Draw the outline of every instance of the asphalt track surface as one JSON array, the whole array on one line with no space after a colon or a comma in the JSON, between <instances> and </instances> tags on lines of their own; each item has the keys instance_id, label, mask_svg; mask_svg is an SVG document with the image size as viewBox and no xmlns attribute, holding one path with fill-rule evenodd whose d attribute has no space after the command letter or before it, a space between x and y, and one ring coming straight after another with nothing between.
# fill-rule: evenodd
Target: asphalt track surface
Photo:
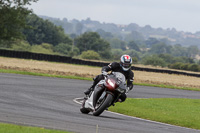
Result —
<instances>
[{"instance_id":1,"label":"asphalt track surface","mask_svg":"<svg viewBox=\"0 0 200 133\"><path fill-rule=\"evenodd\" d=\"M76 98L83 97L83 91L91 85L91 81L76 80L44 77L22 75L10 74L4 74L0 73L0 122L19 124L31 126L43 127L53 129L57 129L64 130L81 133L94 133L98 131L98 133L199 133L200 130L189 129L187 128L169 125L126 116L116 114L106 111L100 116L96 117L90 114L86 115L81 113L79 110L80 105L72 101ZM128 97L139 98L185 98L200 99L200 92L181 90L151 87L135 86L133 91L129 93Z\"/></svg>"}]
</instances>

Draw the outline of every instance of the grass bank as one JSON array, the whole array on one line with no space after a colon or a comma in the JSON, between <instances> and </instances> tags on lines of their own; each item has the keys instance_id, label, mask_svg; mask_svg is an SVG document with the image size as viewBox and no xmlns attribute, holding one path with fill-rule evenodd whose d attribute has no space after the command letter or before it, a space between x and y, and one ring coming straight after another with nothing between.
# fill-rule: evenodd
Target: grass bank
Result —
<instances>
[{"instance_id":1,"label":"grass bank","mask_svg":"<svg viewBox=\"0 0 200 133\"><path fill-rule=\"evenodd\" d=\"M32 127L22 126L11 124L0 123L0 133L71 133L66 131L53 130L43 129L45 128Z\"/></svg>"},{"instance_id":2,"label":"grass bank","mask_svg":"<svg viewBox=\"0 0 200 133\"><path fill-rule=\"evenodd\" d=\"M81 78L79 77L89 78L90 80L97 75L101 73L101 67L95 67L80 65L69 64L63 63L59 63L43 61L31 60L21 59L2 57L0 57L0 69L9 70L13 70L26 72L41 73L43 74L58 75L66 76L67 74L70 78L75 75L74 80L77 77ZM200 89L199 78L197 77L188 76L171 74L162 73L158 73L139 71L133 71L135 76L134 83L140 85L156 86L160 87L171 88L177 88L184 89L197 88L196 90ZM196 89L191 89L194 90Z\"/></svg>"},{"instance_id":3,"label":"grass bank","mask_svg":"<svg viewBox=\"0 0 200 133\"><path fill-rule=\"evenodd\" d=\"M40 76L53 77L62 78L75 79L84 80L88 80L92 81L92 78L78 76L70 75L59 75L44 73L29 72L25 71L13 70L4 69L0 69L0 73L9 73L20 74L27 75ZM160 84L142 83L134 83L134 85L146 86L157 87L165 88L178 89L189 90L196 91L200 91L200 89L196 88L185 87L181 87L169 85Z\"/></svg>"},{"instance_id":4,"label":"grass bank","mask_svg":"<svg viewBox=\"0 0 200 133\"><path fill-rule=\"evenodd\" d=\"M63 78L73 79L86 80L93 80L90 78L77 76L69 75L63 76L65 75L54 75L46 73L38 73L32 72L22 71L14 70L0 69L0 73L7 73L20 74L25 75L40 76L50 77Z\"/></svg>"},{"instance_id":5,"label":"grass bank","mask_svg":"<svg viewBox=\"0 0 200 133\"><path fill-rule=\"evenodd\" d=\"M127 115L155 121L181 126L196 129L200 129L200 99L196 99L168 98L159 98L139 99L133 99L129 98L123 103L116 103L116 106L108 108L110 112L111 111Z\"/></svg>"}]
</instances>

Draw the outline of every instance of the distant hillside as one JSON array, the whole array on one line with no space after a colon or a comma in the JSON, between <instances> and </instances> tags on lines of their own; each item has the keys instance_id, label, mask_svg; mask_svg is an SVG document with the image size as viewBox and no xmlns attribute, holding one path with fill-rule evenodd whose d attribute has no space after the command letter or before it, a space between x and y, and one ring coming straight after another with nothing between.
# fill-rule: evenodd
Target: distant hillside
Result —
<instances>
[{"instance_id":1,"label":"distant hillside","mask_svg":"<svg viewBox=\"0 0 200 133\"><path fill-rule=\"evenodd\" d=\"M143 27L139 26L138 24L132 23L128 25L119 25L112 23L101 23L97 21L92 20L89 18L85 20L81 20L81 21L75 19L71 20L69 20L66 18L62 19L62 20L58 18L53 18L45 16L40 16L41 18L46 19L54 23L55 25L62 26L67 34L74 34L79 35L87 31L93 31L97 32L104 38L115 37L120 39L121 40L126 41L130 41L134 40L144 41L148 39L149 38L155 38L163 41L167 44L180 44L183 46L189 46L194 45L199 47L200 49L200 31L193 34L193 33L188 32L178 31L174 28L170 29L154 28L149 25L147 25Z\"/></svg>"}]
</instances>

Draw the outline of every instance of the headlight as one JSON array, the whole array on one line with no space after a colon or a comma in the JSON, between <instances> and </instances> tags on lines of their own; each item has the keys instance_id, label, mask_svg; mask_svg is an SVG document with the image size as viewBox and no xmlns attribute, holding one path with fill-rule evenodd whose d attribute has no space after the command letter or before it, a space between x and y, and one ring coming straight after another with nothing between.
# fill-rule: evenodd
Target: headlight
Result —
<instances>
[{"instance_id":1,"label":"headlight","mask_svg":"<svg viewBox=\"0 0 200 133\"><path fill-rule=\"evenodd\" d=\"M110 85L114 88L115 85L114 84L109 78L107 82L110 84L108 85Z\"/></svg>"}]
</instances>

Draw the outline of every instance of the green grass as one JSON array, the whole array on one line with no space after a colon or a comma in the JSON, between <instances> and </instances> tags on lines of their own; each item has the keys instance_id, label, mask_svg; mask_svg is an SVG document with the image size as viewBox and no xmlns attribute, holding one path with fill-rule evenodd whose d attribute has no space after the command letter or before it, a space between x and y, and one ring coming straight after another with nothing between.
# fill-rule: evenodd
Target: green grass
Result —
<instances>
[{"instance_id":1,"label":"green grass","mask_svg":"<svg viewBox=\"0 0 200 133\"><path fill-rule=\"evenodd\" d=\"M135 85L146 86L156 87L165 88L178 89L187 90L196 91L200 91L200 89L198 88L193 88L185 87L181 87L168 85L159 84L161 85L156 84L152 84L140 83L134 83Z\"/></svg>"},{"instance_id":2,"label":"green grass","mask_svg":"<svg viewBox=\"0 0 200 133\"><path fill-rule=\"evenodd\" d=\"M81 77L79 76L75 76L65 75L67 76L59 75L55 75L40 73L36 73L23 71L11 70L0 69L0 73L8 73L21 74L26 75L41 76L50 77L65 78L72 79L87 80L92 80L92 78Z\"/></svg>"},{"instance_id":3,"label":"green grass","mask_svg":"<svg viewBox=\"0 0 200 133\"><path fill-rule=\"evenodd\" d=\"M200 99L196 99L168 98L163 98L137 99L133 99L129 98L123 103L116 103L116 106L112 107L109 108L109 111L117 112L123 114L151 120L180 126L197 129L200 129Z\"/></svg>"},{"instance_id":4,"label":"green grass","mask_svg":"<svg viewBox=\"0 0 200 133\"><path fill-rule=\"evenodd\" d=\"M34 127L22 126L10 124L0 123L0 133L71 133L66 131L52 130L42 128Z\"/></svg>"},{"instance_id":5,"label":"green grass","mask_svg":"<svg viewBox=\"0 0 200 133\"><path fill-rule=\"evenodd\" d=\"M79 76L75 76L65 75L67 76L59 75L55 75L40 73L27 72L23 71L11 70L4 69L0 69L0 73L8 73L21 74L26 75L41 76L51 77L64 78L73 79L86 80L90 80L91 82L92 78L81 77ZM157 87L165 88L178 89L189 90L196 91L200 91L200 89L196 88L180 87L175 86L163 85L152 84L140 83L134 83L134 85L146 86Z\"/></svg>"}]
</instances>

